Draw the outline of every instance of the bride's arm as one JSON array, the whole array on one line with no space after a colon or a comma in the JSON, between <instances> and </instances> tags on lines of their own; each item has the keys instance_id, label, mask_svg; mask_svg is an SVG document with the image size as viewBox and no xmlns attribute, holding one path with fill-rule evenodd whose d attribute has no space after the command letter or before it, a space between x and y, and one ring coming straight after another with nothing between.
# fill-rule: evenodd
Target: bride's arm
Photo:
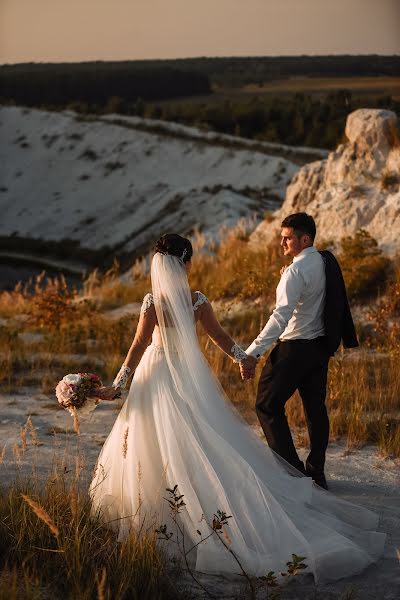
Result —
<instances>
[{"instance_id":1,"label":"bride's arm","mask_svg":"<svg viewBox=\"0 0 400 600\"><path fill-rule=\"evenodd\" d=\"M156 324L156 315L154 305L154 303L142 309L134 339L130 347L122 366L113 383L113 388L123 388L125 387L130 376L136 369L144 353L150 342L154 328Z\"/></svg>"},{"instance_id":2,"label":"bride's arm","mask_svg":"<svg viewBox=\"0 0 400 600\"><path fill-rule=\"evenodd\" d=\"M204 329L213 342L229 356L234 362L241 363L246 363L247 368L252 368L258 362L253 357L249 357L236 343L224 329L219 322L210 303L207 301L202 304L199 320Z\"/></svg>"}]
</instances>

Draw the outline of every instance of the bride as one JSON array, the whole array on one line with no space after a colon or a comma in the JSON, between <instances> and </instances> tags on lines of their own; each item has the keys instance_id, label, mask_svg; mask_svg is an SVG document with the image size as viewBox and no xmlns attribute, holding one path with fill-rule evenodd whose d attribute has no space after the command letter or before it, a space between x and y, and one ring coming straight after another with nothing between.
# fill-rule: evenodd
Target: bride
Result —
<instances>
[{"instance_id":1,"label":"bride","mask_svg":"<svg viewBox=\"0 0 400 600\"><path fill-rule=\"evenodd\" d=\"M379 518L367 509L346 502L320 488L285 462L256 437L229 402L201 352L196 334L196 322L200 323L212 340L237 363L246 356L220 325L207 298L200 291L190 292L187 275L191 267L192 247L190 241L175 234L166 234L157 242L151 268L152 293L144 298L136 334L125 360L109 392L110 398L126 385L130 375L134 373L128 396L101 451L90 488L93 510L118 531L119 539L124 539L130 529L149 517L157 525L168 522L168 506L164 499L166 489L177 485L187 505L179 516L190 546L198 543L202 514L209 520L218 509L233 517L229 521L230 547L249 574L260 576L269 572L286 570L286 563L293 553L306 557L308 568L318 582L350 576L360 572L382 555L386 535L375 531ZM237 573L239 567L232 556L214 536L196 548L196 570L211 573Z\"/></svg>"}]
</instances>

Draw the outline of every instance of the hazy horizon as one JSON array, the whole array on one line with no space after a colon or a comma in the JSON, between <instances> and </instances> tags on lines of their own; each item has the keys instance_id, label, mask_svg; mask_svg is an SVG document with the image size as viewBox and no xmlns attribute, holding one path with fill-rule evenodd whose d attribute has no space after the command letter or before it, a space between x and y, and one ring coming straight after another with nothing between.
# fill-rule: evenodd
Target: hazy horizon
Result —
<instances>
[{"instance_id":1,"label":"hazy horizon","mask_svg":"<svg viewBox=\"0 0 400 600\"><path fill-rule=\"evenodd\" d=\"M188 0L120 0L71 0L67 3L57 0L2 0L0 11L0 64L11 64L34 62L71 62L176 59L211 57L381 55L400 55L400 2L396 0L295 0L203 0L201 4Z\"/></svg>"},{"instance_id":2,"label":"hazy horizon","mask_svg":"<svg viewBox=\"0 0 400 600\"><path fill-rule=\"evenodd\" d=\"M367 54L295 54L259 55L231 55L209 56L199 56L165 57L142 58L110 59L103 59L81 60L71 61L67 60L63 61L23 61L16 63L0 63L0 66L9 66L23 64L52 64L50 63L59 64L76 64L90 62L128 62L161 61L184 60L209 59L219 58L223 59L238 58L278 58L282 57L286 58L309 57L350 56L355 57L372 56L393 57L400 56L400 52L395 54L379 54L375 53Z\"/></svg>"}]
</instances>

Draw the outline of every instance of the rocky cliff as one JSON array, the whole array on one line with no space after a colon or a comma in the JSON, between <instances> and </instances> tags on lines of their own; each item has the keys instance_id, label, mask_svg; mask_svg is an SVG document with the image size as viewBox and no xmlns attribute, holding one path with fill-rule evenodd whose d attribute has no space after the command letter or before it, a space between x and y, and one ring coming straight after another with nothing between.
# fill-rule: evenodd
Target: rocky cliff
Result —
<instances>
[{"instance_id":1,"label":"rocky cliff","mask_svg":"<svg viewBox=\"0 0 400 600\"><path fill-rule=\"evenodd\" d=\"M342 144L325 159L307 164L296 173L288 186L284 203L273 215L273 220L265 221L258 226L251 237L252 243L264 243L272 239L276 233L284 216L304 210L315 218L318 230L318 239L339 241L343 236L354 234L360 228L367 230L378 242L384 251L392 255L400 253L400 147L399 124L396 114L385 110L359 109L348 116L345 132L346 141Z\"/></svg>"}]
</instances>

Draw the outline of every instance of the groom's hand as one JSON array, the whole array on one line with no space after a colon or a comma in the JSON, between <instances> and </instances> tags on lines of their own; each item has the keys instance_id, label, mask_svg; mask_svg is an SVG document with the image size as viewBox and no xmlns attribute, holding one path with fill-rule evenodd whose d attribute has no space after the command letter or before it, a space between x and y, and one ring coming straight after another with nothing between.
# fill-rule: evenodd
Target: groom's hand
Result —
<instances>
[{"instance_id":1,"label":"groom's hand","mask_svg":"<svg viewBox=\"0 0 400 600\"><path fill-rule=\"evenodd\" d=\"M240 373L243 380L250 379L254 377L255 373L255 369L257 364L257 360L252 356L248 356L248 357L240 362Z\"/></svg>"}]
</instances>

